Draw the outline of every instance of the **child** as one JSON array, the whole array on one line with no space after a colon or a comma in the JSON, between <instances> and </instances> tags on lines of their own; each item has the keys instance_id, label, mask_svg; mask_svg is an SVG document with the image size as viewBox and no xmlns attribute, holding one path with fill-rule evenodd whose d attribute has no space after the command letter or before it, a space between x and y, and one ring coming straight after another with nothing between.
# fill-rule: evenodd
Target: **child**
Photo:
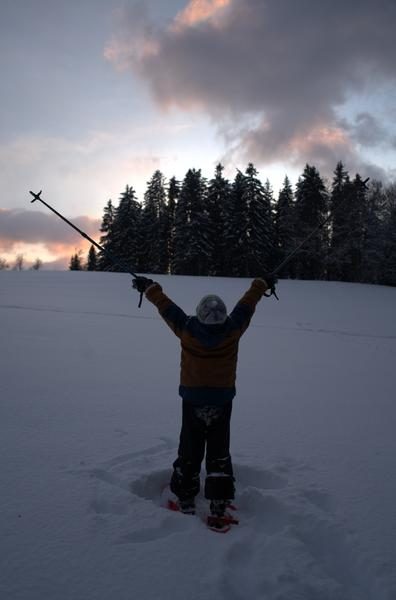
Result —
<instances>
[{"instance_id":1,"label":"child","mask_svg":"<svg viewBox=\"0 0 396 600\"><path fill-rule=\"evenodd\" d=\"M206 448L206 466L205 497L209 500L212 515L221 518L225 513L227 506L234 497L234 479L230 451L230 422L235 385L239 339L248 327L257 303L268 289L275 290L275 281L273 277L267 275L266 280L254 279L250 287L229 315L223 300L214 294L203 297L196 308L196 316L189 316L164 294L160 285L144 277L133 279L133 287L145 295L157 308L161 316L181 341L181 371L179 393L182 398L182 424L177 458L173 465L173 472L170 484L171 490L178 498L180 511L193 514L195 510L195 498L200 488L200 471Z\"/></svg>"}]
</instances>

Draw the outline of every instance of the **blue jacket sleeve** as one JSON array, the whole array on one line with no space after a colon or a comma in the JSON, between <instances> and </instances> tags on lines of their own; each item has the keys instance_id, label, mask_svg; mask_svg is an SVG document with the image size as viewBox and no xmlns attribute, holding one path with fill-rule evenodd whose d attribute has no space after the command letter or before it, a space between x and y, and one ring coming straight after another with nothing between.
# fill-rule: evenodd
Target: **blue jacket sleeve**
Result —
<instances>
[{"instance_id":1,"label":"blue jacket sleeve","mask_svg":"<svg viewBox=\"0 0 396 600\"><path fill-rule=\"evenodd\" d=\"M170 298L163 293L162 288L158 283L155 283L146 290L146 296L149 301L156 306L161 316L177 337L180 337L185 327L188 317L181 308L176 305Z\"/></svg>"},{"instance_id":2,"label":"blue jacket sleeve","mask_svg":"<svg viewBox=\"0 0 396 600\"><path fill-rule=\"evenodd\" d=\"M250 287L236 305L230 315L230 318L234 324L239 330L241 336L245 332L249 325L257 304L264 294L268 287L265 281L261 279L254 279Z\"/></svg>"}]
</instances>

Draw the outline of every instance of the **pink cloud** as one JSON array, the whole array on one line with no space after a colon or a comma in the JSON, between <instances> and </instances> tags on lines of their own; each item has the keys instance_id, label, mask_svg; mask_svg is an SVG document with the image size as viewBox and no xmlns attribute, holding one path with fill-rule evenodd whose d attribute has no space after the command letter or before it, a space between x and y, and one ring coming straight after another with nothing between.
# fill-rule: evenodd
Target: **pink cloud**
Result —
<instances>
[{"instance_id":1,"label":"pink cloud","mask_svg":"<svg viewBox=\"0 0 396 600\"><path fill-rule=\"evenodd\" d=\"M23 254L29 262L38 257L46 260L60 260L63 265L69 260L70 256L80 249L86 254L90 244L75 231L61 221L55 216L38 211L0 209L0 253L8 258L17 254ZM72 219L73 223L96 241L100 236L100 221L86 216L81 216Z\"/></svg>"},{"instance_id":2,"label":"pink cloud","mask_svg":"<svg viewBox=\"0 0 396 600\"><path fill-rule=\"evenodd\" d=\"M186 27L190 27L202 22L210 20L216 23L216 17L220 11L230 5L231 0L190 0L189 4L181 11L176 16L171 28L175 31L180 30Z\"/></svg>"},{"instance_id":3,"label":"pink cloud","mask_svg":"<svg viewBox=\"0 0 396 600\"><path fill-rule=\"evenodd\" d=\"M281 2L274 0L192 0L171 21L162 25L155 23L141 7L132 9L112 43L120 50L108 56L114 61L122 59L147 85L154 99L161 108L173 107L188 111L199 110L209 115L225 139L245 157L252 146L255 150L254 158L261 164L290 159L293 164L298 160L302 164L316 160L317 152L322 163L332 172L335 161L349 159L366 167L354 130L358 129L359 140L369 145L374 143L385 127L367 128L367 123L347 123L340 117L339 108L376 82L376 90L396 82L396 46L391 44L396 7L387 0L378 0L375 8L370 0L361 0L357 17L355 5L336 0L306 3L301 6L292 0ZM337 151L345 153L335 157Z\"/></svg>"}]
</instances>

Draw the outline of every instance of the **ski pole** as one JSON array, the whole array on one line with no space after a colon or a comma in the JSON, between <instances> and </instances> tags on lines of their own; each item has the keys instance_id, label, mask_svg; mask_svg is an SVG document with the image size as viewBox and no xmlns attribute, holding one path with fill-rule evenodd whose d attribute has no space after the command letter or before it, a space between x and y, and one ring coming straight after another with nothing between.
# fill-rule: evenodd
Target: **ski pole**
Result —
<instances>
[{"instance_id":1,"label":"ski pole","mask_svg":"<svg viewBox=\"0 0 396 600\"><path fill-rule=\"evenodd\" d=\"M342 200L325 219L307 235L295 249L287 255L285 259L272 271L269 275L273 277L287 264L289 263L292 258L301 248L304 244L308 241L331 219L334 214L338 209L342 203ZM278 299L275 292L275 287L271 288L271 289L269 294L264 294L268 297L274 295ZM367 190L367 183L370 179L369 177L362 181L362 186Z\"/></svg>"},{"instance_id":2,"label":"ski pole","mask_svg":"<svg viewBox=\"0 0 396 600\"><path fill-rule=\"evenodd\" d=\"M108 258L114 265L119 266L126 272L130 274L135 278L140 277L132 271L123 261L116 257L110 252L102 246L95 241L89 236L66 218L41 198L42 189L40 192L36 194L30 190L30 194L34 197L31 203L33 203L38 200L61 219L80 234L84 238L97 248L104 254L108 257ZM140 294L139 309L141 306L143 297L143 293Z\"/></svg>"}]
</instances>

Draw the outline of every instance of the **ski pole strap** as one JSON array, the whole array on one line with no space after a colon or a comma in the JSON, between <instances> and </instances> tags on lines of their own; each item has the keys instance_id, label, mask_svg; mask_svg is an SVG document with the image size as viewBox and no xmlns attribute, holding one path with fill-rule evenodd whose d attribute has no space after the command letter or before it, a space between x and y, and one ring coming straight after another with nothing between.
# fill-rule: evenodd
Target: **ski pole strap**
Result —
<instances>
[{"instance_id":1,"label":"ski pole strap","mask_svg":"<svg viewBox=\"0 0 396 600\"><path fill-rule=\"evenodd\" d=\"M268 297L275 296L275 297L279 302L279 297L278 297L276 292L275 285L272 285L265 293L264 291L264 296Z\"/></svg>"},{"instance_id":2,"label":"ski pole strap","mask_svg":"<svg viewBox=\"0 0 396 600\"><path fill-rule=\"evenodd\" d=\"M275 297L278 301L279 299L276 293L276 284L277 282L276 271L273 271L268 273L269 272L262 274L262 278L265 282L267 286L267 287L266 291L262 294L266 297L276 296Z\"/></svg>"}]
</instances>

